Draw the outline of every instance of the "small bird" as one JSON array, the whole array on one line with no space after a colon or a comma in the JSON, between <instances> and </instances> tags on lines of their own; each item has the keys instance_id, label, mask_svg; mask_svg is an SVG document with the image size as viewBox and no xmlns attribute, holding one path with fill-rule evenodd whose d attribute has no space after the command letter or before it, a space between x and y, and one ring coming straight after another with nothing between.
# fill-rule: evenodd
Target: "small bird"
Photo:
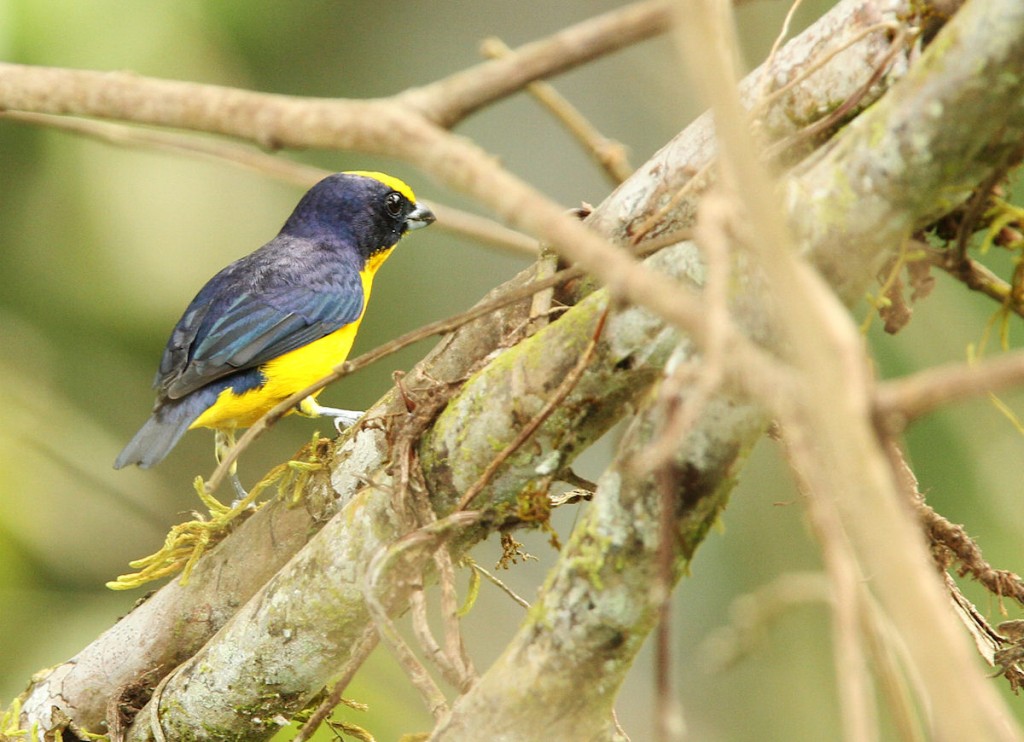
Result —
<instances>
[{"instance_id":1,"label":"small bird","mask_svg":"<svg viewBox=\"0 0 1024 742\"><path fill-rule=\"evenodd\" d=\"M277 236L256 251L232 263L209 280L190 303L170 335L153 384L158 393L151 416L116 458L115 469L134 463L147 469L164 459L187 430L202 427L215 429L215 452L219 462L233 443L236 429L249 426L282 400L327 375L348 356L370 297L374 275L407 231L429 225L436 219L429 209L417 203L411 189L402 180L377 172L357 171L332 174L306 192ZM296 406L301 415L335 417L335 425L352 425L361 413L320 406L313 393ZM240 494L245 493L232 470L232 480Z\"/></svg>"}]
</instances>

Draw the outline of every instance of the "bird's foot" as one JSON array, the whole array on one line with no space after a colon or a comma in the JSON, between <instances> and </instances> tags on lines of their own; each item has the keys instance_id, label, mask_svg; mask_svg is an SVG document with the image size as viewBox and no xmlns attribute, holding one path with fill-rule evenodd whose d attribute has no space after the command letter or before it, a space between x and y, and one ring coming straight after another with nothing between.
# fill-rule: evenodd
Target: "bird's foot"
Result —
<instances>
[{"instance_id":1,"label":"bird's foot","mask_svg":"<svg viewBox=\"0 0 1024 742\"><path fill-rule=\"evenodd\" d=\"M364 411L354 411L322 406L312 397L307 397L298 405L298 411L302 414L311 417L333 417L334 426L339 434L359 420L363 415Z\"/></svg>"},{"instance_id":2,"label":"bird's foot","mask_svg":"<svg viewBox=\"0 0 1024 742\"><path fill-rule=\"evenodd\" d=\"M238 476L236 471L232 471L229 476L232 485L236 493L236 497L231 504L231 508L233 509L239 506L249 498L249 492L245 490ZM255 503L249 502L246 508L255 510Z\"/></svg>"}]
</instances>

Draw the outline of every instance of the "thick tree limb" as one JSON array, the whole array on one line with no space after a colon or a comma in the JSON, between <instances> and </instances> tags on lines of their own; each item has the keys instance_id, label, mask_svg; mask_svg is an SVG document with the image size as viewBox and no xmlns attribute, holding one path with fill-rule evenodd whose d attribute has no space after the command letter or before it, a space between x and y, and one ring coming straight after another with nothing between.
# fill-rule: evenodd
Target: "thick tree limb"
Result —
<instances>
[{"instance_id":1,"label":"thick tree limb","mask_svg":"<svg viewBox=\"0 0 1024 742\"><path fill-rule=\"evenodd\" d=\"M655 472L637 473L631 467L633 453L652 443L660 432L659 410L649 406L622 442L620 458L600 480L594 504L580 521L517 635L471 691L458 699L449 718L435 729L431 740L476 739L482 733L495 742L523 739L578 740L618 739L610 724L612 707L622 681L655 623L664 594L654 588L659 582L658 560L662 491ZM671 581L678 580L730 494L736 473L745 455L764 429L765 414L755 405L722 396L713 400L679 449L684 452L670 467L677 511L671 514L677 539Z\"/></svg>"}]
</instances>

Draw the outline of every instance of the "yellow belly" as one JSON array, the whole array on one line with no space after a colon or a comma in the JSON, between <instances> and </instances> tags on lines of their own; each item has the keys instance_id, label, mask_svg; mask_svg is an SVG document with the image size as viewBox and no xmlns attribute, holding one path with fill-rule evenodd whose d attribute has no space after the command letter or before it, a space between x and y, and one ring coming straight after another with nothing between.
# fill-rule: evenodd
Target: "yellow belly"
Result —
<instances>
[{"instance_id":1,"label":"yellow belly","mask_svg":"<svg viewBox=\"0 0 1024 742\"><path fill-rule=\"evenodd\" d=\"M190 427L228 428L247 427L253 424L269 410L286 398L331 373L332 369L346 359L352 347L359 324L358 320L335 332L305 346L298 348L268 362L260 368L267 381L261 386L238 395L230 388L221 392L215 403L194 421Z\"/></svg>"},{"instance_id":2,"label":"yellow belly","mask_svg":"<svg viewBox=\"0 0 1024 742\"><path fill-rule=\"evenodd\" d=\"M357 320L318 340L284 354L262 365L261 370L266 380L263 385L238 395L230 388L221 392L215 402L190 425L191 430L199 427L218 428L248 427L281 401L331 373L334 367L342 363L349 354L362 318L362 314ZM363 314L369 301L374 273L391 251L387 250L371 259L360 275L363 287Z\"/></svg>"}]
</instances>

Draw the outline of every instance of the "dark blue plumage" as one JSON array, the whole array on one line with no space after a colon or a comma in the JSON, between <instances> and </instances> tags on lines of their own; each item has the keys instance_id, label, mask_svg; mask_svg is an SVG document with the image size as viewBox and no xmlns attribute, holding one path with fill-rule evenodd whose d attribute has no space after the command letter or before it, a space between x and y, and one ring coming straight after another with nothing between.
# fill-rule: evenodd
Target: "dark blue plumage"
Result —
<instances>
[{"instance_id":1,"label":"dark blue plumage","mask_svg":"<svg viewBox=\"0 0 1024 742\"><path fill-rule=\"evenodd\" d=\"M304 195L275 239L218 272L195 296L172 331L153 384L158 393L152 416L118 456L114 467L135 463L147 468L163 459L192 423L222 427L199 418L218 403L224 390L231 389L234 396L261 389L268 381L266 363L326 337L360 320L365 308L364 291L379 264L407 230L430 223L434 215L416 203L410 189L399 180L376 173L340 173L325 178ZM275 400L260 400L261 409L273 407ZM251 423L224 423L225 427ZM329 359L332 366L343 358Z\"/></svg>"},{"instance_id":2,"label":"dark blue plumage","mask_svg":"<svg viewBox=\"0 0 1024 742\"><path fill-rule=\"evenodd\" d=\"M172 333L172 339L165 350L154 385L160 394L174 400L237 370L256 366L326 335L360 318L363 308L363 292L360 278L361 260L349 250L329 247L325 239L313 244L323 247L312 251L310 241L281 233L274 240L220 272L199 292Z\"/></svg>"}]
</instances>

